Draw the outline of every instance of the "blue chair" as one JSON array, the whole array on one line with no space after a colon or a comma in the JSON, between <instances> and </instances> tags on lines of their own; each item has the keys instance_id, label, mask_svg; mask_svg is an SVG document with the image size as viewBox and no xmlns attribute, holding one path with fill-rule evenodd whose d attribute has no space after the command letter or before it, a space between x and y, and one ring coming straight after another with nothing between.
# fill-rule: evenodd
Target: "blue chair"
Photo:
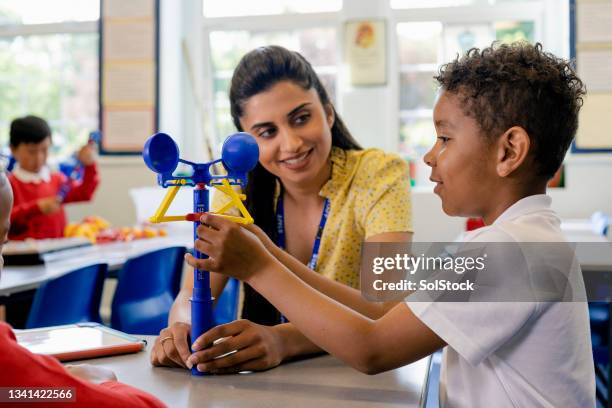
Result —
<instances>
[{"instance_id":1,"label":"blue chair","mask_svg":"<svg viewBox=\"0 0 612 408\"><path fill-rule=\"evenodd\" d=\"M591 337L596 378L596 396L598 406L609 406L609 395L611 371L612 367L610 363L610 333L611 327L610 308L610 304L606 302L590 302L588 306L590 318ZM607 236L609 225L609 217L602 212L596 212L590 217L592 231L597 234L603 236Z\"/></svg>"},{"instance_id":2,"label":"blue chair","mask_svg":"<svg viewBox=\"0 0 612 408\"><path fill-rule=\"evenodd\" d=\"M107 270L107 264L97 264L78 269L60 277L44 282L36 292L25 328L33 328L84 322L101 322L99 311L104 280Z\"/></svg>"},{"instance_id":3,"label":"blue chair","mask_svg":"<svg viewBox=\"0 0 612 408\"><path fill-rule=\"evenodd\" d=\"M216 303L214 313L215 324L218 325L231 322L237 319L240 287L240 282L233 278L229 278L222 293Z\"/></svg>"},{"instance_id":4,"label":"blue chair","mask_svg":"<svg viewBox=\"0 0 612 408\"><path fill-rule=\"evenodd\" d=\"M167 325L169 311L175 298L179 291L182 272L184 261L185 247L171 247L150 252L128 260L118 274L118 282L112 303L111 318L111 324L112 328L133 334L156 335Z\"/></svg>"}]
</instances>

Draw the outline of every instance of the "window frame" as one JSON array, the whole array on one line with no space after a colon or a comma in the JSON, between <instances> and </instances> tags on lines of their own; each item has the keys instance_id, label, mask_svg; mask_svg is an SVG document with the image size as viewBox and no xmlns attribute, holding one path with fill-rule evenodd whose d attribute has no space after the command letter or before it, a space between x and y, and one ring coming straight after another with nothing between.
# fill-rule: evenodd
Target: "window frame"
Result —
<instances>
[{"instance_id":1,"label":"window frame","mask_svg":"<svg viewBox=\"0 0 612 408\"><path fill-rule=\"evenodd\" d=\"M399 49L399 43L400 39L397 33L398 25L404 23L433 22L440 22L443 27L448 24L490 24L497 21L534 21L534 41L545 42L546 38L545 13L550 6L550 0L535 1L527 0L521 2L490 5L472 5L449 7L391 9L389 4L390 13L389 17L390 37L394 40L390 53L390 79L389 84L393 107L392 114L391 132L395 135L393 150L398 152L400 145L400 122L402 117L410 115L410 112L417 112L417 117L429 117L428 110L402 110L400 98L401 85L401 75L408 70L400 64ZM416 190L422 189L426 191L431 191L431 185L420 183L417 179Z\"/></svg>"},{"instance_id":2,"label":"window frame","mask_svg":"<svg viewBox=\"0 0 612 408\"><path fill-rule=\"evenodd\" d=\"M389 114L379 120L389 120L387 141L379 147L398 152L400 140L400 118L404 113L400 109L400 77L402 70L399 59L399 38L397 34L397 25L401 23L438 21L443 24L474 24L508 20L513 21L534 21L534 40L542 42L547 50L564 57L569 57L569 27L558 27L564 20L568 5L559 6L558 0L528 0L495 4L478 4L449 7L395 9L391 8L390 0L378 0L384 3L378 6L378 14L370 18L384 18L387 22L388 66L387 70L388 78L384 93L391 98ZM269 15L226 17L206 17L201 13L204 66L203 78L205 78L204 95L207 116L214 119L213 71L211 55L210 32L215 31L284 31L324 27L336 29L337 47L339 66L335 92L338 98L335 106L341 114L343 99L346 93L351 91L351 86L347 82L347 73L343 63L343 25L345 20L349 20L359 8L345 0L339 10L333 12L313 13L293 13ZM212 125L212 133L217 139L224 135L216 135L217 129Z\"/></svg>"},{"instance_id":3,"label":"window frame","mask_svg":"<svg viewBox=\"0 0 612 408\"><path fill-rule=\"evenodd\" d=\"M44 36L71 34L86 34L99 35L99 20L92 20L88 21L74 21L32 24L0 24L0 40L11 40L17 37ZM99 113L95 118L97 122L97 127L99 130L100 124ZM99 107L100 90L97 98L96 103ZM98 49L97 52L98 63L100 63L100 54ZM65 124L62 118L62 126ZM99 84L99 76L97 80Z\"/></svg>"},{"instance_id":4,"label":"window frame","mask_svg":"<svg viewBox=\"0 0 612 408\"><path fill-rule=\"evenodd\" d=\"M98 33L99 23L96 19L91 21L60 22L56 23L28 24L8 24L0 25L0 38L12 38L20 36L45 35L64 34L94 34Z\"/></svg>"},{"instance_id":5,"label":"window frame","mask_svg":"<svg viewBox=\"0 0 612 408\"><path fill-rule=\"evenodd\" d=\"M338 96L341 89L339 83L342 75L341 68L342 54L341 33L339 27L343 8L334 12L306 13L292 13L268 15L225 17L206 17L202 15L201 19L204 65L203 79L205 77L204 96L205 114L212 122L208 128L212 135L211 139L217 141L217 145L212 147L213 151L220 149L220 143L225 135L218 135L215 123L214 73L211 48L210 33L217 31L244 31L262 33L284 31L290 31L321 28L336 28L337 53L337 59L340 63L338 67L338 77L335 92Z\"/></svg>"}]
</instances>

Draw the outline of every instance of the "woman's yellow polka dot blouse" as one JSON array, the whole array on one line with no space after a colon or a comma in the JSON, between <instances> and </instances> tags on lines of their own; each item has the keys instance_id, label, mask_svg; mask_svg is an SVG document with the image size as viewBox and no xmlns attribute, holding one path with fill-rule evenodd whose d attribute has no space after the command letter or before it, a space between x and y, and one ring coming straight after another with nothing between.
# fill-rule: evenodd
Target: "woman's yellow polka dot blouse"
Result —
<instances>
[{"instance_id":1,"label":"woman's yellow polka dot blouse","mask_svg":"<svg viewBox=\"0 0 612 408\"><path fill-rule=\"evenodd\" d=\"M396 155L386 153L377 149L353 150L348 151L333 147L331 152L332 172L330 180L324 185L319 194L330 200L330 213L321 240L320 251L316 270L325 276L355 288L359 288L359 272L361 245L363 241L374 235L389 232L412 232L409 172L407 163Z\"/></svg>"}]
</instances>

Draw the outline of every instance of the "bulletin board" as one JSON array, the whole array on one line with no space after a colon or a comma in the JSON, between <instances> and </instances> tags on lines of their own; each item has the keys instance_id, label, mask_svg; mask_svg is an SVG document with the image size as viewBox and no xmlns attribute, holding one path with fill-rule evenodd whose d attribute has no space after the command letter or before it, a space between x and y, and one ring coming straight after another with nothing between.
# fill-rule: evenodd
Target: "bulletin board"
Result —
<instances>
[{"instance_id":1,"label":"bulletin board","mask_svg":"<svg viewBox=\"0 0 612 408\"><path fill-rule=\"evenodd\" d=\"M159 100L159 0L101 0L100 28L100 123L102 134L99 151L103 154L140 154L147 138L158 130Z\"/></svg>"},{"instance_id":2,"label":"bulletin board","mask_svg":"<svg viewBox=\"0 0 612 408\"><path fill-rule=\"evenodd\" d=\"M587 94L580 112L579 125L575 141L572 147L572 152L579 153L591 153L612 152L612 0L570 0L570 34L571 56L576 62L576 67L579 77L585 82L587 89Z\"/></svg>"}]
</instances>

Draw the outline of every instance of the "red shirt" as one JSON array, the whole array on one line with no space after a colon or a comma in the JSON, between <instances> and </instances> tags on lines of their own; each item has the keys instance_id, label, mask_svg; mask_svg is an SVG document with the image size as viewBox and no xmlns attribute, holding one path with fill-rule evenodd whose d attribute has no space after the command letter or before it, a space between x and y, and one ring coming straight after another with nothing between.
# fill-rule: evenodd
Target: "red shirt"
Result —
<instances>
[{"instance_id":1,"label":"red shirt","mask_svg":"<svg viewBox=\"0 0 612 408\"><path fill-rule=\"evenodd\" d=\"M63 237L66 224L66 218L63 206L54 213L45 215L40 210L37 204L38 199L57 196L60 192L65 183L70 183L70 189L65 198L63 203L85 201L90 201L99 182L96 164L84 167L83 181L79 183L66 177L63 173L57 172L52 173L49 182L22 182L12 174L9 175L14 197L14 203L10 218L11 226L9 233L9 240L22 240L28 238L42 239Z\"/></svg>"},{"instance_id":2,"label":"red shirt","mask_svg":"<svg viewBox=\"0 0 612 408\"><path fill-rule=\"evenodd\" d=\"M76 401L62 403L58 402L48 403L35 402L13 404L20 407L68 407L72 408L101 407L166 407L163 403L148 393L119 382L112 381L99 384L94 384L73 376L53 357L34 354L18 344L10 326L0 321L0 387L74 387ZM1 407L5 403L0 403Z\"/></svg>"}]
</instances>

